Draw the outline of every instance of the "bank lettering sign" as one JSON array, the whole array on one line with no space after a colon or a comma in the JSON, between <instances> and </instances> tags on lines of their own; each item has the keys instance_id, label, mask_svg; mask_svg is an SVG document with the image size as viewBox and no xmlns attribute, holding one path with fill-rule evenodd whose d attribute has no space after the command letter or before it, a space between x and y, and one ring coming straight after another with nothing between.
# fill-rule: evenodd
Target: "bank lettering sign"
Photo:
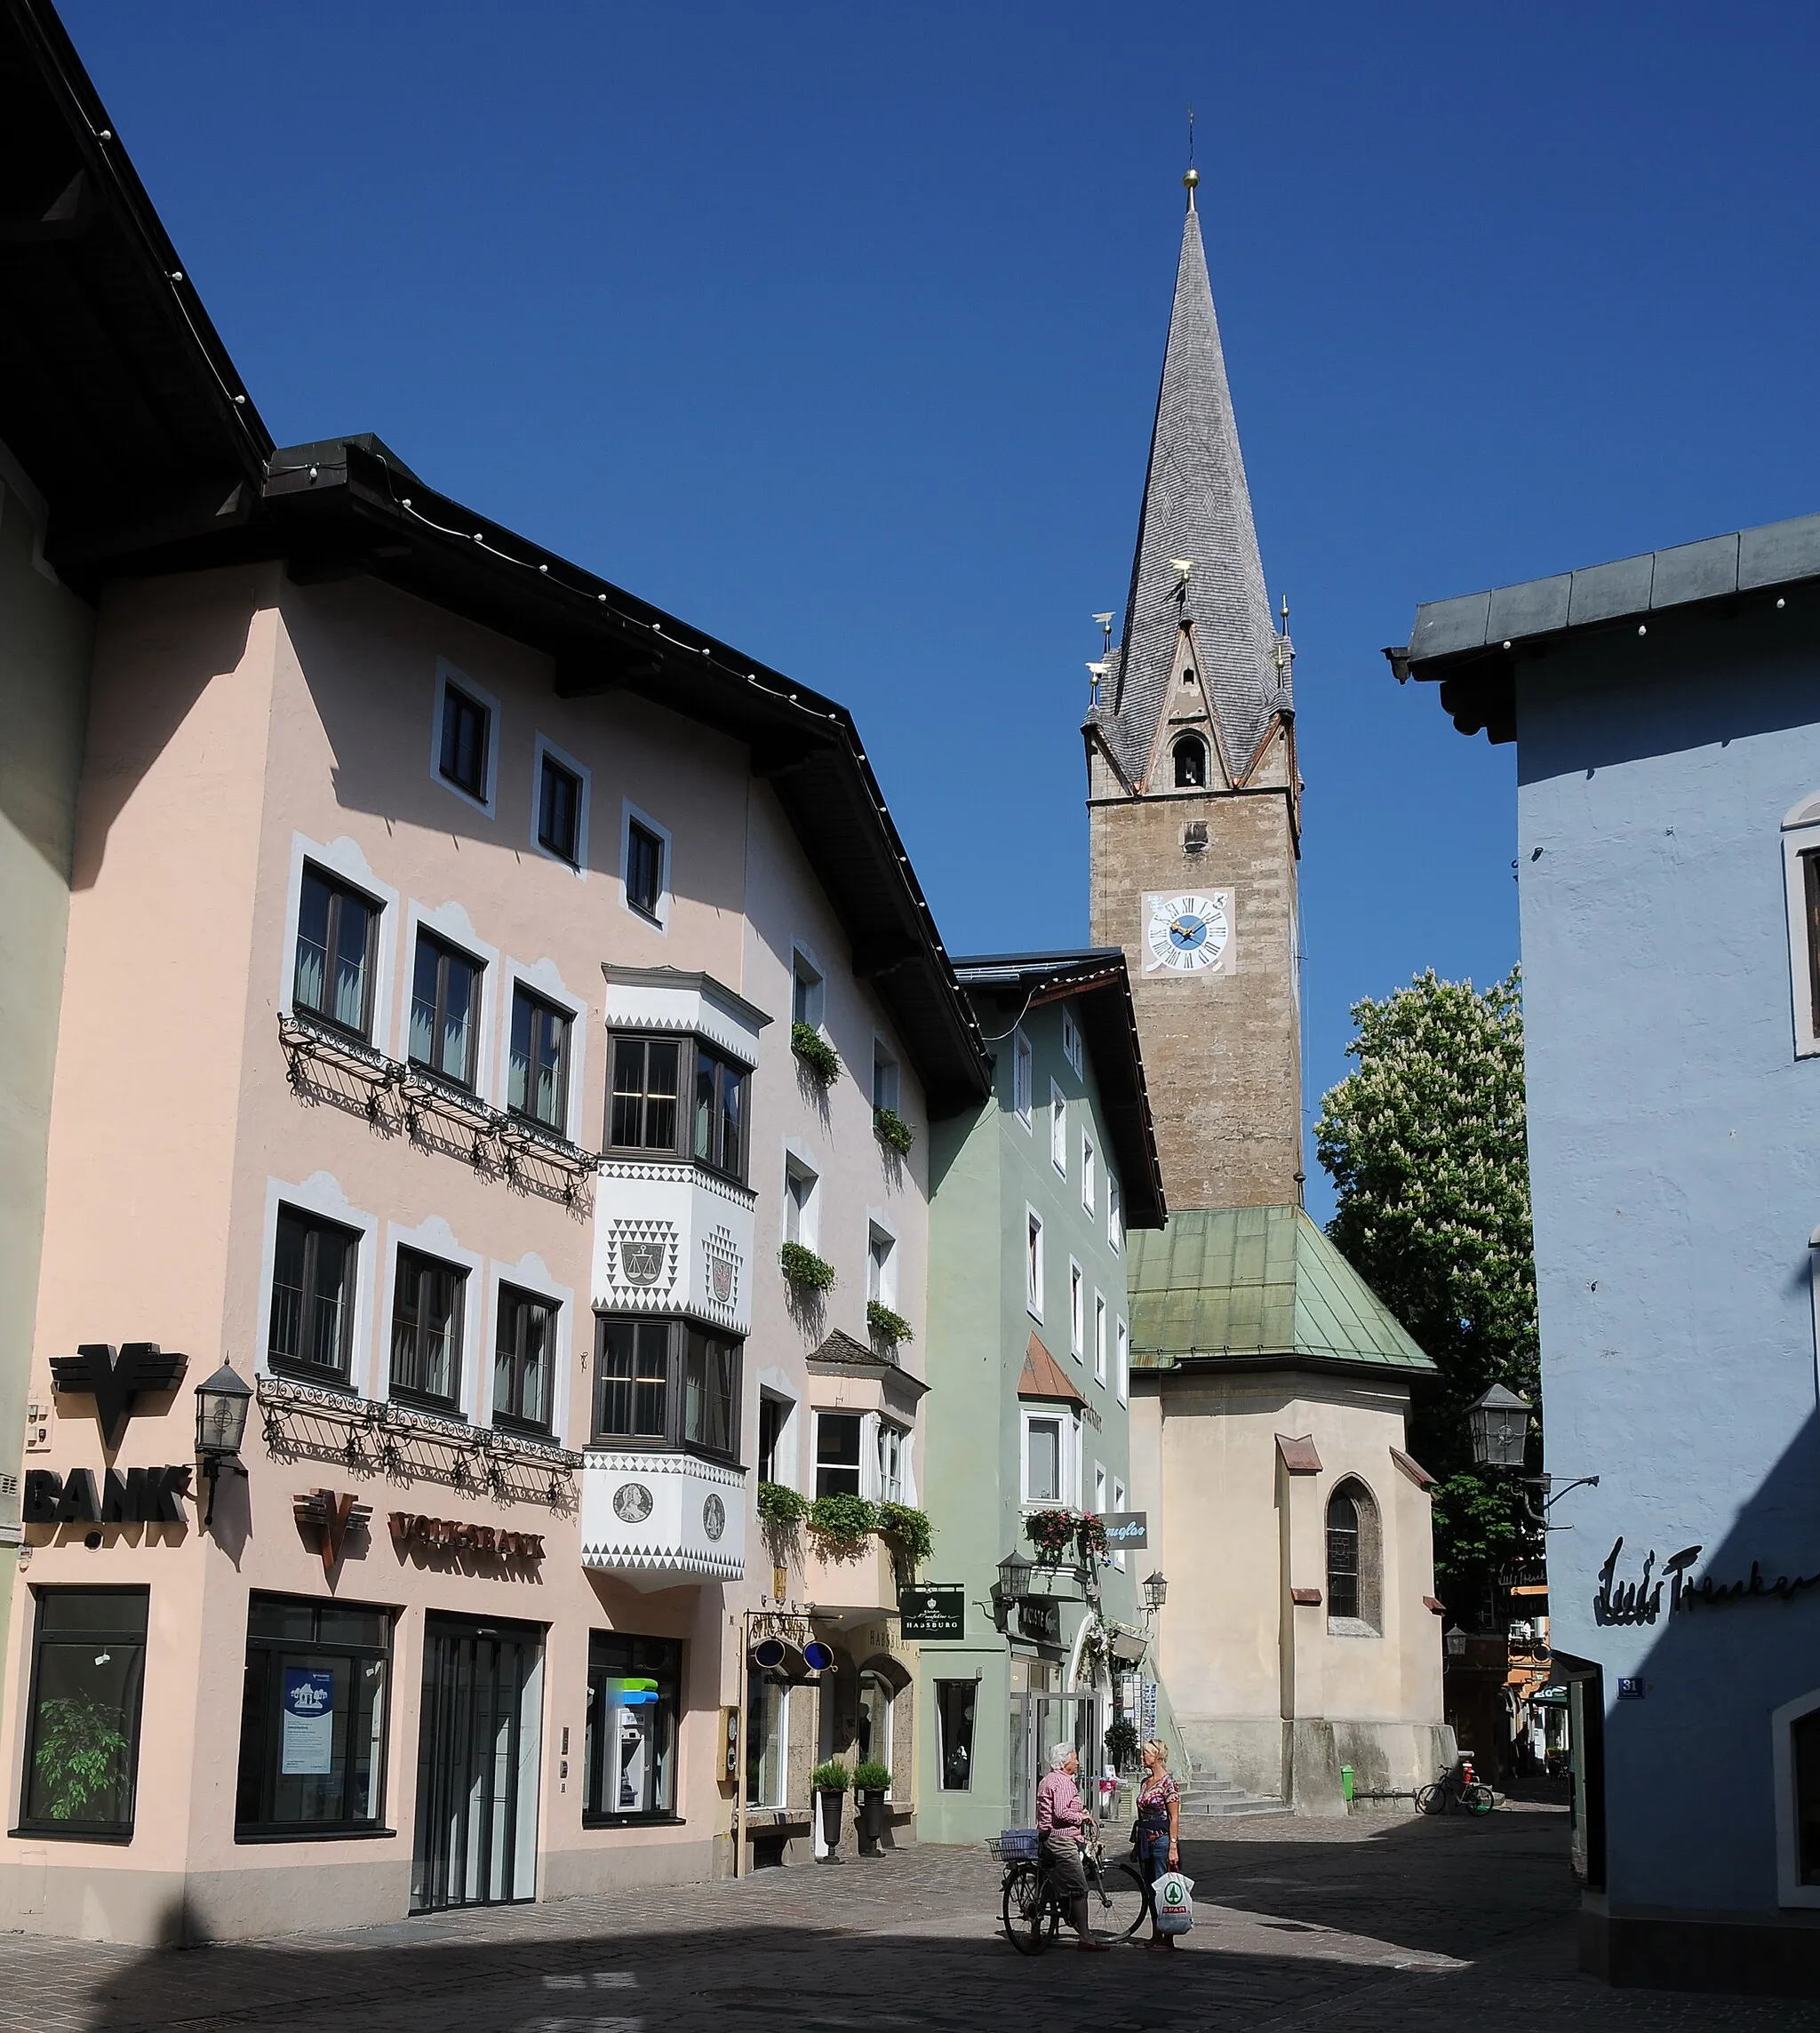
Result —
<instances>
[{"instance_id":1,"label":"bank lettering sign","mask_svg":"<svg viewBox=\"0 0 1820 2033\"><path fill-rule=\"evenodd\" d=\"M901 1637L907 1640L954 1640L964 1637L965 1589L958 1585L918 1584L899 1589L898 1604Z\"/></svg>"}]
</instances>

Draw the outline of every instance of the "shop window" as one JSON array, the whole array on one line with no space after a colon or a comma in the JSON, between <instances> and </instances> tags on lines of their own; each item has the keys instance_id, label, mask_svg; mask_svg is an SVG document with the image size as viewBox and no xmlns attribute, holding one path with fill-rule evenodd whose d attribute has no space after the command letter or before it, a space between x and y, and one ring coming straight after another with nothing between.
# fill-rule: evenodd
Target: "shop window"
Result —
<instances>
[{"instance_id":1,"label":"shop window","mask_svg":"<svg viewBox=\"0 0 1820 2033\"><path fill-rule=\"evenodd\" d=\"M127 1839L132 1835L148 1597L148 1589L43 1588L36 1596L20 1815L20 1829L36 1833L97 1839Z\"/></svg>"},{"instance_id":2,"label":"shop window","mask_svg":"<svg viewBox=\"0 0 1820 2033\"><path fill-rule=\"evenodd\" d=\"M422 1399L446 1410L453 1407L459 1394L462 1315L467 1273L462 1269L405 1248L398 1248L392 1330L391 1383L395 1395Z\"/></svg>"},{"instance_id":3,"label":"shop window","mask_svg":"<svg viewBox=\"0 0 1820 2033\"><path fill-rule=\"evenodd\" d=\"M590 1633L587 1713L584 1751L583 1824L613 1825L633 1820L675 1817L676 1751L681 1675L681 1646L676 1641L596 1631Z\"/></svg>"},{"instance_id":4,"label":"shop window","mask_svg":"<svg viewBox=\"0 0 1820 2033\"><path fill-rule=\"evenodd\" d=\"M307 863L301 879L292 994L293 1007L363 1040L370 1039L379 907L366 897Z\"/></svg>"},{"instance_id":5,"label":"shop window","mask_svg":"<svg viewBox=\"0 0 1820 2033\"><path fill-rule=\"evenodd\" d=\"M596 1444L679 1447L730 1460L737 1455L740 1429L740 1387L743 1345L681 1322L602 1316L598 1324L597 1381L593 1438Z\"/></svg>"},{"instance_id":6,"label":"shop window","mask_svg":"<svg viewBox=\"0 0 1820 2033\"><path fill-rule=\"evenodd\" d=\"M276 1224L268 1334L268 1355L275 1367L297 1370L315 1381L346 1382L348 1375L353 1326L355 1279L359 1238L354 1232L298 1209L280 1206Z\"/></svg>"},{"instance_id":7,"label":"shop window","mask_svg":"<svg viewBox=\"0 0 1820 2033\"><path fill-rule=\"evenodd\" d=\"M749 1681L746 1724L746 1806L753 1808L777 1809L786 1805L789 1684L778 1676L755 1671Z\"/></svg>"},{"instance_id":8,"label":"shop window","mask_svg":"<svg viewBox=\"0 0 1820 2033\"><path fill-rule=\"evenodd\" d=\"M363 1833L381 1826L392 1616L389 1610L254 1594L249 1606L235 1815L236 1840Z\"/></svg>"},{"instance_id":9,"label":"shop window","mask_svg":"<svg viewBox=\"0 0 1820 2033\"><path fill-rule=\"evenodd\" d=\"M1348 1636L1377 1635L1381 1630L1381 1554L1377 1508L1363 1484L1350 1479L1335 1489L1326 1511L1328 1626L1331 1633Z\"/></svg>"},{"instance_id":10,"label":"shop window","mask_svg":"<svg viewBox=\"0 0 1820 2033\"><path fill-rule=\"evenodd\" d=\"M512 1112L536 1121L561 1136L568 1134L568 1069L571 1016L520 986L515 988L508 1072L507 1106Z\"/></svg>"},{"instance_id":11,"label":"shop window","mask_svg":"<svg viewBox=\"0 0 1820 2033\"><path fill-rule=\"evenodd\" d=\"M861 1494L861 1456L862 1415L856 1413L818 1412L816 1415L817 1450L815 1496Z\"/></svg>"},{"instance_id":12,"label":"shop window","mask_svg":"<svg viewBox=\"0 0 1820 2033\"><path fill-rule=\"evenodd\" d=\"M556 1359L558 1305L551 1300L503 1283L499 1293L495 1359L493 1411L496 1422L547 1431L551 1423L552 1397Z\"/></svg>"},{"instance_id":13,"label":"shop window","mask_svg":"<svg viewBox=\"0 0 1820 2033\"><path fill-rule=\"evenodd\" d=\"M473 1090L475 1081L483 964L427 932L419 932L415 957L408 1054L412 1065L425 1068L462 1088Z\"/></svg>"},{"instance_id":14,"label":"shop window","mask_svg":"<svg viewBox=\"0 0 1820 2033\"><path fill-rule=\"evenodd\" d=\"M859 1674L857 1750L858 1761L874 1760L893 1771L892 1736L892 1706L895 1690L882 1673L867 1669Z\"/></svg>"},{"instance_id":15,"label":"shop window","mask_svg":"<svg viewBox=\"0 0 1820 2033\"><path fill-rule=\"evenodd\" d=\"M978 1684L974 1680L949 1681L938 1680L934 1684L936 1704L940 1785L943 1790L970 1790L974 1745L974 1727Z\"/></svg>"}]
</instances>

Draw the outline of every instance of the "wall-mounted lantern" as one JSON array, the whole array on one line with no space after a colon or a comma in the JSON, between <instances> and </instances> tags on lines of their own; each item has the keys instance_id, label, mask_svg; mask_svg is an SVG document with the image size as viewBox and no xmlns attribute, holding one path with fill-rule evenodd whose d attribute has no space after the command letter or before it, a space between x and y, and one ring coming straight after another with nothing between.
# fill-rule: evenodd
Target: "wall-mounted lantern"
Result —
<instances>
[{"instance_id":1,"label":"wall-mounted lantern","mask_svg":"<svg viewBox=\"0 0 1820 2033\"><path fill-rule=\"evenodd\" d=\"M1445 1650L1449 1660L1458 1660L1464 1658L1467 1646L1467 1635L1462 1627L1456 1624L1446 1630L1444 1637Z\"/></svg>"},{"instance_id":2,"label":"wall-mounted lantern","mask_svg":"<svg viewBox=\"0 0 1820 2033\"><path fill-rule=\"evenodd\" d=\"M1166 1579L1159 1570L1145 1577L1141 1585L1145 1608L1153 1614L1159 1612L1166 1601L1168 1584Z\"/></svg>"},{"instance_id":3,"label":"wall-mounted lantern","mask_svg":"<svg viewBox=\"0 0 1820 2033\"><path fill-rule=\"evenodd\" d=\"M996 1611L999 1629L1009 1630L1018 1604L1027 1595L1034 1564L1023 1556L1015 1547L998 1562Z\"/></svg>"},{"instance_id":4,"label":"wall-mounted lantern","mask_svg":"<svg viewBox=\"0 0 1820 2033\"><path fill-rule=\"evenodd\" d=\"M1481 1467L1522 1467L1532 1409L1530 1401L1499 1383L1495 1383L1468 1407L1467 1419L1474 1463Z\"/></svg>"},{"instance_id":5,"label":"wall-mounted lantern","mask_svg":"<svg viewBox=\"0 0 1820 2033\"><path fill-rule=\"evenodd\" d=\"M227 1361L196 1388L196 1453L210 1485L209 1500L203 1521L204 1530L212 1524L216 1485L224 1468L244 1476L247 1471L238 1460L252 1397L251 1389L236 1373Z\"/></svg>"}]
</instances>

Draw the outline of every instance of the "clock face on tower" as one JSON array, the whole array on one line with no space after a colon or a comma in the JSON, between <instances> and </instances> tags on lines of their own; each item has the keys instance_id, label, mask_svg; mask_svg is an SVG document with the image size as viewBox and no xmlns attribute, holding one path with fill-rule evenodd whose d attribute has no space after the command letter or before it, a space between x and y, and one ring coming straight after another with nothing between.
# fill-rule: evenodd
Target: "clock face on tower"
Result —
<instances>
[{"instance_id":1,"label":"clock face on tower","mask_svg":"<svg viewBox=\"0 0 1820 2033\"><path fill-rule=\"evenodd\" d=\"M1230 939L1231 892L1222 891L1145 896L1145 973L1169 971L1190 976L1217 968Z\"/></svg>"}]
</instances>

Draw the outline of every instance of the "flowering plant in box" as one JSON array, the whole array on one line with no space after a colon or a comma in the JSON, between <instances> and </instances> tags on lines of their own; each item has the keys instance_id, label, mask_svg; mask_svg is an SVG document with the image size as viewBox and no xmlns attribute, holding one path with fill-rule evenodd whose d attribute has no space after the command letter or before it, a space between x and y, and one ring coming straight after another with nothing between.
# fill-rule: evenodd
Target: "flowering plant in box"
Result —
<instances>
[{"instance_id":1,"label":"flowering plant in box","mask_svg":"<svg viewBox=\"0 0 1820 2033\"><path fill-rule=\"evenodd\" d=\"M1080 1515L1064 1507L1034 1511L1026 1519L1026 1533L1047 1565L1056 1565L1074 1542L1080 1522Z\"/></svg>"}]
</instances>

